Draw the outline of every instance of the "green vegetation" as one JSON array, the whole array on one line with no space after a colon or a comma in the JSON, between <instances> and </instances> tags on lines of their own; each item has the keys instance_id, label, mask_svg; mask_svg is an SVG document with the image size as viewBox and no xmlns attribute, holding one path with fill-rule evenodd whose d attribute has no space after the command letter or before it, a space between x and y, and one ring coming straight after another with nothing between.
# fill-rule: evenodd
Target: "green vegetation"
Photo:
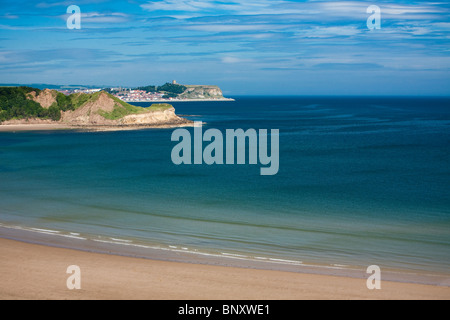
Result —
<instances>
[{"instance_id":1,"label":"green vegetation","mask_svg":"<svg viewBox=\"0 0 450 320\"><path fill-rule=\"evenodd\" d=\"M179 94L181 94L187 90L187 87L182 85L167 83L162 86L158 87L158 91L160 92L164 92L170 94L170 93L178 95Z\"/></svg>"},{"instance_id":2,"label":"green vegetation","mask_svg":"<svg viewBox=\"0 0 450 320\"><path fill-rule=\"evenodd\" d=\"M66 96L58 91L51 91L51 95L55 98L55 102L47 109L42 107L38 102L32 100L42 92L38 89L26 87L0 87L0 122L13 119L27 119L31 118L50 119L58 122L61 118L62 112L75 110L90 102L96 102L104 92L100 91L92 94L85 94L79 93ZM114 100L114 108L112 112L101 111L97 112L106 119L113 120L117 120L131 114L139 114L146 113L150 111L163 111L173 107L169 104L154 104L148 108L144 108L131 105L109 94L108 98Z\"/></svg>"},{"instance_id":3,"label":"green vegetation","mask_svg":"<svg viewBox=\"0 0 450 320\"><path fill-rule=\"evenodd\" d=\"M132 90L140 90L153 93L164 93L163 99L164 98L175 98L179 95L183 93L187 90L187 87L182 85L169 83L167 83L161 86L155 86L151 85L142 87L135 88Z\"/></svg>"},{"instance_id":4,"label":"green vegetation","mask_svg":"<svg viewBox=\"0 0 450 320\"><path fill-rule=\"evenodd\" d=\"M124 102L119 99L116 98L114 99L116 103L112 112L108 112L101 110L99 112L100 115L106 119L111 120L117 120L131 114L136 114L145 113L146 111L147 110L141 107L136 107L128 104Z\"/></svg>"},{"instance_id":5,"label":"green vegetation","mask_svg":"<svg viewBox=\"0 0 450 320\"><path fill-rule=\"evenodd\" d=\"M169 104L163 103L161 104L153 104L149 107L145 109L147 110L154 111L165 111L165 110L173 108L173 106Z\"/></svg>"},{"instance_id":6,"label":"green vegetation","mask_svg":"<svg viewBox=\"0 0 450 320\"><path fill-rule=\"evenodd\" d=\"M77 109L86 103L91 97L91 95L87 94L80 93L76 93L69 96L72 102L73 110L75 110Z\"/></svg>"},{"instance_id":7,"label":"green vegetation","mask_svg":"<svg viewBox=\"0 0 450 320\"><path fill-rule=\"evenodd\" d=\"M52 106L48 109L43 108L40 104L29 99L33 91L39 94L41 90L28 87L0 87L0 122L1 122L13 119L25 119L34 118L51 119L57 121L61 119L61 112L58 106Z\"/></svg>"},{"instance_id":8,"label":"green vegetation","mask_svg":"<svg viewBox=\"0 0 450 320\"><path fill-rule=\"evenodd\" d=\"M163 97L163 99L176 98L178 97L178 94L174 93L166 93Z\"/></svg>"},{"instance_id":9,"label":"green vegetation","mask_svg":"<svg viewBox=\"0 0 450 320\"><path fill-rule=\"evenodd\" d=\"M122 118L128 115L135 114L139 114L146 113L150 111L154 112L155 111L163 111L172 108L173 106L169 104L154 104L148 108L137 107L126 103L117 98L113 97L116 103L112 112L99 111L99 114L106 119L111 120L117 120Z\"/></svg>"},{"instance_id":10,"label":"green vegetation","mask_svg":"<svg viewBox=\"0 0 450 320\"><path fill-rule=\"evenodd\" d=\"M140 87L133 89L136 90L140 90L148 92L152 92L153 93L158 92L158 87L156 86L143 86L145 87Z\"/></svg>"},{"instance_id":11,"label":"green vegetation","mask_svg":"<svg viewBox=\"0 0 450 320\"><path fill-rule=\"evenodd\" d=\"M86 94L78 93L67 96L62 93L58 92L56 92L56 102L52 104L51 108L52 107L57 108L62 111L73 111L77 109L83 105L88 101L91 99L92 95L88 94Z\"/></svg>"},{"instance_id":12,"label":"green vegetation","mask_svg":"<svg viewBox=\"0 0 450 320\"><path fill-rule=\"evenodd\" d=\"M32 91L37 96L41 93L40 89L28 87L0 87L0 122L15 119L28 119L32 118L49 119L56 121L61 120L61 112L63 112L77 109L83 105L93 97L93 95L79 93L68 96L56 91L52 91L52 95L54 96L56 101L47 109L42 107L39 103L32 100L33 96Z\"/></svg>"},{"instance_id":13,"label":"green vegetation","mask_svg":"<svg viewBox=\"0 0 450 320\"><path fill-rule=\"evenodd\" d=\"M54 107L59 107L60 110L64 111L75 110L71 96L67 96L59 92L57 92L56 95L56 106Z\"/></svg>"}]
</instances>

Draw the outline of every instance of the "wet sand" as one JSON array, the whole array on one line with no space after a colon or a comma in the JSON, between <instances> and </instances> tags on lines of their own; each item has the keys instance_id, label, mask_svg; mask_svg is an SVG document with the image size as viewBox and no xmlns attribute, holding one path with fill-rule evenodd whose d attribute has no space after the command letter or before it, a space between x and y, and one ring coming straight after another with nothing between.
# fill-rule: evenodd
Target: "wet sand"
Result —
<instances>
[{"instance_id":1,"label":"wet sand","mask_svg":"<svg viewBox=\"0 0 450 320\"><path fill-rule=\"evenodd\" d=\"M209 300L213 299L272 300L323 299L450 299L450 288L428 285L383 281L381 290L369 291L366 286L366 279L362 279L325 275L295 273L281 271L248 269L231 267L160 261L96 253L32 244L0 238L0 299L108 299ZM81 270L81 290L68 290L66 283L67 279L70 275L65 272L70 265L78 265Z\"/></svg>"}]
</instances>

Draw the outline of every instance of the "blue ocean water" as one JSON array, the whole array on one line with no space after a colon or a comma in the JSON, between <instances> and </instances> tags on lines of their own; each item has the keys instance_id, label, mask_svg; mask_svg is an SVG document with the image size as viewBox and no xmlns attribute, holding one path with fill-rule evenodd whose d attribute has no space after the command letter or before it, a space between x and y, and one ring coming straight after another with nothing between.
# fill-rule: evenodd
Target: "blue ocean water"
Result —
<instances>
[{"instance_id":1,"label":"blue ocean water","mask_svg":"<svg viewBox=\"0 0 450 320\"><path fill-rule=\"evenodd\" d=\"M172 129L157 129L115 132L76 132L68 131L0 133L0 224L57 230L159 245L170 248L184 248L221 254L228 253L257 258L285 259L304 263L366 266L375 264L385 267L420 271L449 273L450 259L450 98L406 98L240 97L234 102L202 102L174 103L178 114L187 115L190 119L207 122L203 129L280 129L280 169L276 176L260 176L261 165L174 165L171 160L171 152L176 143L171 141Z\"/></svg>"}]
</instances>

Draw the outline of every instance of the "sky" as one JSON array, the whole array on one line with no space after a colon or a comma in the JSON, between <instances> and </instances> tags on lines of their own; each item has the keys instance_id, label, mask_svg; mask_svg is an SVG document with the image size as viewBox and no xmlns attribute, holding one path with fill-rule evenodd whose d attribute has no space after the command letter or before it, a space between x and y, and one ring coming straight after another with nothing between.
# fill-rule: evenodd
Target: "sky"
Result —
<instances>
[{"instance_id":1,"label":"sky","mask_svg":"<svg viewBox=\"0 0 450 320\"><path fill-rule=\"evenodd\" d=\"M227 95L450 95L450 1L334 1L242 0L223 1L209 0L160 0L156 1L62 0L0 0L0 83L20 83L75 84L130 87L148 85L161 85L174 79L183 84L219 85ZM69 5L77 5L81 11L81 29L68 29L67 24ZM369 30L367 21L373 13L366 10L371 4L380 7L380 29Z\"/></svg>"}]
</instances>

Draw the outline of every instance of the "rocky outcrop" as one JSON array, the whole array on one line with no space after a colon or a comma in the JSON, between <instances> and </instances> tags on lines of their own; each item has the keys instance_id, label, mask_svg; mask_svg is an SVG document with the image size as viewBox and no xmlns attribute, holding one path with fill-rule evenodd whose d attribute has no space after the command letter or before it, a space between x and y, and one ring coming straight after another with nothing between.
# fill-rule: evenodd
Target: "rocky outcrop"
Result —
<instances>
[{"instance_id":1,"label":"rocky outcrop","mask_svg":"<svg viewBox=\"0 0 450 320\"><path fill-rule=\"evenodd\" d=\"M101 92L96 98L89 101L77 109L73 111L67 111L62 113L61 121L65 123L77 125L112 125L116 124L116 121L106 119L99 113L104 112L108 113L112 112L117 105L117 102L110 96L105 92Z\"/></svg>"},{"instance_id":2,"label":"rocky outcrop","mask_svg":"<svg viewBox=\"0 0 450 320\"><path fill-rule=\"evenodd\" d=\"M189 121L180 117L175 114L175 110L173 107L168 109L164 110L150 112L139 114L128 115L118 121L120 125L170 125L185 124Z\"/></svg>"},{"instance_id":3,"label":"rocky outcrop","mask_svg":"<svg viewBox=\"0 0 450 320\"><path fill-rule=\"evenodd\" d=\"M179 98L190 99L224 99L223 94L223 93L219 87L215 86L200 86L189 85L185 86L187 87L186 91L179 96Z\"/></svg>"},{"instance_id":4,"label":"rocky outcrop","mask_svg":"<svg viewBox=\"0 0 450 320\"><path fill-rule=\"evenodd\" d=\"M143 108L129 105L121 101L105 92L101 92L94 98L90 100L74 111L67 111L62 114L61 122L72 125L81 126L171 126L189 124L191 121L178 117L175 113L175 109L170 105L158 105L155 109L151 108ZM115 113L124 114L122 117L111 116L107 116Z\"/></svg>"},{"instance_id":5,"label":"rocky outcrop","mask_svg":"<svg viewBox=\"0 0 450 320\"><path fill-rule=\"evenodd\" d=\"M88 127L92 129L104 127L108 127L113 130L115 126L122 128L127 127L133 128L140 127L182 126L189 125L193 122L176 115L174 107L166 104L158 105L154 108L143 108L130 105L120 100L105 92L101 92L97 94L94 94L92 98L75 110L63 112L61 120L62 123L77 126ZM124 116L117 116L117 114L122 115Z\"/></svg>"},{"instance_id":6,"label":"rocky outcrop","mask_svg":"<svg viewBox=\"0 0 450 320\"><path fill-rule=\"evenodd\" d=\"M29 93L31 100L32 100L40 104L43 108L47 109L53 104L56 102L56 95L57 97L56 91L47 89L45 89L38 94L37 95L35 91Z\"/></svg>"},{"instance_id":7,"label":"rocky outcrop","mask_svg":"<svg viewBox=\"0 0 450 320\"><path fill-rule=\"evenodd\" d=\"M0 109L1 124L8 125L52 124L78 128L85 128L92 130L128 130L128 128L189 126L194 122L177 116L172 105L163 103L155 104L148 108L139 107L129 104L106 92L102 91L91 94L74 94L67 96L54 90L45 89L41 91L34 88L23 87L3 90L0 101L7 101L11 100L16 104L6 105L7 109ZM18 118L17 114L22 114L22 118ZM25 100L33 100L33 103Z\"/></svg>"},{"instance_id":8,"label":"rocky outcrop","mask_svg":"<svg viewBox=\"0 0 450 320\"><path fill-rule=\"evenodd\" d=\"M57 123L75 127L83 127L92 130L102 130L106 128L109 130L140 127L184 126L192 124L193 122L176 115L175 110L170 104L158 104L148 108L144 108L130 105L103 91L97 93L88 95L79 94L71 96L73 105L76 105L73 110L61 111L61 119L58 121L53 121L49 119L29 119L11 120L3 123L6 124L44 124ZM57 91L45 89L38 94L34 90L28 94L28 99L38 102L43 107L47 109L53 105L58 106L57 98ZM76 101L85 101L77 104Z\"/></svg>"}]
</instances>

